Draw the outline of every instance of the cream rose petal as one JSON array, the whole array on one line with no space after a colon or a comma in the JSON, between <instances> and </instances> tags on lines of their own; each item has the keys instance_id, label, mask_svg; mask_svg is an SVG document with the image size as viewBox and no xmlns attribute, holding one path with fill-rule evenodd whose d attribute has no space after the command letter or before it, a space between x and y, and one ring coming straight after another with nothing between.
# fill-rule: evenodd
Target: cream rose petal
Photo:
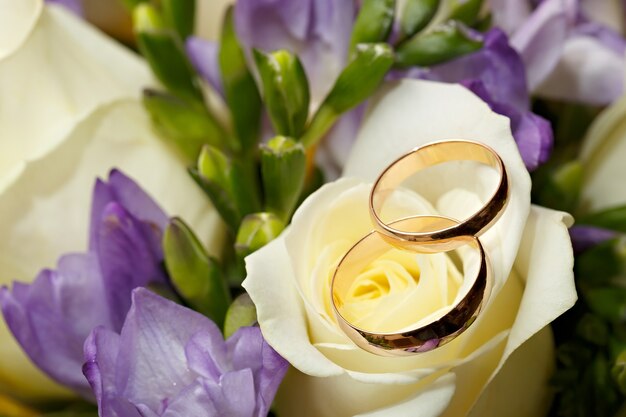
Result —
<instances>
[{"instance_id":1,"label":"cream rose petal","mask_svg":"<svg viewBox=\"0 0 626 417\"><path fill-rule=\"evenodd\" d=\"M585 208L591 211L601 210L626 203L626 189L623 185L626 174L624 163L626 159L626 96L615 103L598 116L590 128L585 139L581 152L580 158L584 165L584 180L582 190L582 203Z\"/></svg>"},{"instance_id":2,"label":"cream rose petal","mask_svg":"<svg viewBox=\"0 0 626 417\"><path fill-rule=\"evenodd\" d=\"M480 99L462 86L413 80L405 80L388 84L373 99L344 171L344 176L356 176L372 182L387 165L407 151L430 142L448 139L467 139L484 143L498 152L505 164L510 178L510 201L498 223L482 236L482 241L489 253L496 278L496 293L508 275L515 259L527 216L530 209L530 177L523 163L509 127L509 119L495 113ZM448 191L447 185L455 182L461 187L472 187L474 192L484 191L481 184L482 180L492 181L493 175L477 175L473 178L462 174L461 170L451 170L451 175L437 176L423 185L419 192L433 204ZM460 202L458 207L467 207Z\"/></svg>"},{"instance_id":3,"label":"cream rose petal","mask_svg":"<svg viewBox=\"0 0 626 417\"><path fill-rule=\"evenodd\" d=\"M132 52L108 38L60 6L47 6L42 9L41 1L10 2L13 4L2 9L15 10L14 14L24 9L22 14L32 13L33 18L15 18L16 25L19 23L21 29L31 28L24 40L14 52L0 59L0 192L13 181L25 167L25 162L41 157L53 149L67 136L75 124L100 106L120 98L140 97L141 88L153 82L147 66ZM0 20L0 31L6 30ZM6 19L4 10L0 19ZM16 9L13 3L21 4ZM5 34L11 39L14 35Z\"/></svg>"},{"instance_id":4,"label":"cream rose petal","mask_svg":"<svg viewBox=\"0 0 626 417\"><path fill-rule=\"evenodd\" d=\"M86 119L54 150L41 159L29 162L28 167L14 183L0 195L0 228L5 236L0 242L0 284L7 284L13 280L31 281L40 269L54 266L57 258L65 252L86 250L87 244L91 192L96 176L105 177L111 168L117 167L133 178L171 215L179 215L193 227L213 254L218 254L222 232L222 226L212 206L187 173L182 162L151 130L151 121L138 100L125 100L101 108ZM9 389L29 398L36 395L41 398L57 393L45 385L6 328L4 322L0 320L0 379Z\"/></svg>"},{"instance_id":5,"label":"cream rose petal","mask_svg":"<svg viewBox=\"0 0 626 417\"><path fill-rule=\"evenodd\" d=\"M37 20L43 8L43 0L22 0L18 1L10 0L0 0L0 9L3 13L0 13L0 60L10 54L20 47L29 34Z\"/></svg>"}]
</instances>

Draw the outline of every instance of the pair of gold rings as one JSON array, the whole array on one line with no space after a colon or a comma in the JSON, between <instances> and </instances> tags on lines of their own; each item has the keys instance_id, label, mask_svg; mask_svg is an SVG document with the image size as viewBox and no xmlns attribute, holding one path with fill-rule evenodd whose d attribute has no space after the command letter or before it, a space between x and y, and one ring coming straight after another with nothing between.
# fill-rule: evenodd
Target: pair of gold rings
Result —
<instances>
[{"instance_id":1,"label":"pair of gold rings","mask_svg":"<svg viewBox=\"0 0 626 417\"><path fill-rule=\"evenodd\" d=\"M509 187L506 169L499 155L486 145L477 142L461 140L448 140L428 144L410 151L393 162L382 172L374 184L369 197L369 209L375 229L360 240L343 256L335 270L331 286L331 300L338 323L344 333L362 349L383 356L404 356L428 351L444 345L458 336L472 324L489 298L492 284L489 261L478 237L491 227L499 218L507 204L509 195ZM343 313L346 297L358 275L373 261L390 250L390 246L421 253L447 252L468 244L477 251L480 257L480 265L474 282L465 296L440 318L425 325L416 328L394 333L380 333L361 328L348 321ZM417 215L385 222L381 213L389 196L411 176L420 170L450 161L474 161L492 168L498 172L499 178L496 189L484 205L466 220L460 221L447 217L435 215Z\"/></svg>"}]
</instances>

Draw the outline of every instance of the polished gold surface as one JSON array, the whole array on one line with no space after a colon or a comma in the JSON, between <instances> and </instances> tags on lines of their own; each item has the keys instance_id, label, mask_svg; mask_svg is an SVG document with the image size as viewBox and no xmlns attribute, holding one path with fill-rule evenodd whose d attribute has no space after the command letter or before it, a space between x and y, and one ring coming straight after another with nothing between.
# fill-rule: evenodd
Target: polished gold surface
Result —
<instances>
[{"instance_id":1,"label":"polished gold surface","mask_svg":"<svg viewBox=\"0 0 626 417\"><path fill-rule=\"evenodd\" d=\"M372 231L351 248L344 256L336 268L331 285L331 298L334 311L339 325L346 335L362 349L381 356L405 356L428 351L444 345L465 331L475 320L490 294L491 288L491 277L489 264L481 243L475 236L459 236L457 242L468 245L476 250L480 257L480 264L476 277L469 291L458 304L454 305L449 312L438 319L421 327L396 333L380 333L357 327L344 318L342 314L345 299L353 283L360 273L373 261L391 249L382 232ZM459 221L439 216L414 216L393 222L391 226L421 233L430 233L442 227L451 228L459 225Z\"/></svg>"},{"instance_id":2,"label":"polished gold surface","mask_svg":"<svg viewBox=\"0 0 626 417\"><path fill-rule=\"evenodd\" d=\"M428 253L452 250L466 243L465 237L479 236L498 220L508 202L509 190L507 172L501 159L496 152L487 146L477 142L462 140L449 140L431 143L415 149L401 157L388 166L379 176L372 189L369 202L371 216L378 231L382 233L390 244ZM427 231L412 230L397 224L393 226L382 220L380 213L388 197L408 178L420 170L450 161L474 161L493 168L499 173L499 180L495 191L484 205L475 213L465 221Z\"/></svg>"}]
</instances>

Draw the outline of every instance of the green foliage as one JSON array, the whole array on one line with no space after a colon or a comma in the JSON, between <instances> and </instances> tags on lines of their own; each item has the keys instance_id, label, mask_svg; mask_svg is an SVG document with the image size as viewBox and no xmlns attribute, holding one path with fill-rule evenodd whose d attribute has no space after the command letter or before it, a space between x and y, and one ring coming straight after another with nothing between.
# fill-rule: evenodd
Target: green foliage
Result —
<instances>
[{"instance_id":1,"label":"green foliage","mask_svg":"<svg viewBox=\"0 0 626 417\"><path fill-rule=\"evenodd\" d=\"M219 64L227 103L231 113L235 132L239 141L239 150L243 152L254 149L259 138L262 102L253 77L248 69L242 47L236 35L233 18L233 10L232 5L227 11L223 24L220 43L219 56Z\"/></svg>"},{"instance_id":2,"label":"green foliage","mask_svg":"<svg viewBox=\"0 0 626 417\"><path fill-rule=\"evenodd\" d=\"M244 218L238 232L235 245L235 248L241 259L264 246L279 235L283 230L285 226L284 222L275 215L271 213L262 212L249 215Z\"/></svg>"},{"instance_id":3,"label":"green foliage","mask_svg":"<svg viewBox=\"0 0 626 417\"><path fill-rule=\"evenodd\" d=\"M207 144L218 147L226 147L225 143L228 135L209 111L201 104L188 102L168 93L147 89L143 95L143 103L150 115L154 126L163 138L170 143L184 155L188 162L195 162L203 146Z\"/></svg>"},{"instance_id":4,"label":"green foliage","mask_svg":"<svg viewBox=\"0 0 626 417\"><path fill-rule=\"evenodd\" d=\"M303 144L307 147L314 145L327 133L340 115L361 103L371 95L379 86L393 63L393 50L388 44L382 43L375 44L358 44L353 59L341 73L330 92L314 116L302 139Z\"/></svg>"},{"instance_id":5,"label":"green foliage","mask_svg":"<svg viewBox=\"0 0 626 417\"><path fill-rule=\"evenodd\" d=\"M406 0L400 19L401 39L411 37L425 28L435 16L440 5L440 0Z\"/></svg>"},{"instance_id":6,"label":"green foliage","mask_svg":"<svg viewBox=\"0 0 626 417\"><path fill-rule=\"evenodd\" d=\"M164 19L168 27L173 28L183 40L194 33L194 29L196 5L196 0L160 0Z\"/></svg>"},{"instance_id":7,"label":"green foliage","mask_svg":"<svg viewBox=\"0 0 626 417\"><path fill-rule=\"evenodd\" d=\"M157 10L149 4L143 3L136 7L133 14L135 31L139 48L142 54L146 59L155 75L167 89L179 97L185 100L202 102L203 96L196 79L195 72L186 55L183 44L176 32L171 29L164 27L163 19Z\"/></svg>"},{"instance_id":8,"label":"green foliage","mask_svg":"<svg viewBox=\"0 0 626 417\"><path fill-rule=\"evenodd\" d=\"M230 306L227 313L224 329L224 334L225 338L229 338L233 334L241 327L254 325L257 321L256 309L254 304L247 293L243 293L236 298Z\"/></svg>"},{"instance_id":9,"label":"green foliage","mask_svg":"<svg viewBox=\"0 0 626 417\"><path fill-rule=\"evenodd\" d=\"M473 38L465 28L456 22L448 22L433 29L427 32L418 34L400 44L397 48L395 62L398 67L425 66L433 66L467 54L479 50L482 46L482 41Z\"/></svg>"},{"instance_id":10,"label":"green foliage","mask_svg":"<svg viewBox=\"0 0 626 417\"><path fill-rule=\"evenodd\" d=\"M354 53L358 44L365 43L375 43L385 41L389 35L391 31L394 19L395 5L395 0L364 0L362 4L352 30L350 45L350 51Z\"/></svg>"}]
</instances>

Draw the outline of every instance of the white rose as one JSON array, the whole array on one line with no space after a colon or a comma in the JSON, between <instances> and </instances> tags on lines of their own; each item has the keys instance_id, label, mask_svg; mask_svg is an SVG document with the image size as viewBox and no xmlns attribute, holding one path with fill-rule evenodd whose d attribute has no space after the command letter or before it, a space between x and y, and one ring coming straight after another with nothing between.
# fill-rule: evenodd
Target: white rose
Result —
<instances>
[{"instance_id":1,"label":"white rose","mask_svg":"<svg viewBox=\"0 0 626 417\"><path fill-rule=\"evenodd\" d=\"M0 241L0 286L15 280L28 281L34 279L40 269L54 266L58 257L66 252L84 251L87 245L91 192L96 176L105 177L111 168L117 167L139 182L170 215L179 215L189 222L215 255L222 237L218 217L207 199L187 174L184 163L152 131L150 121L140 102L141 88L154 83L146 64L132 52L119 45L58 6L45 6L41 0L0 0L0 141L0 229L4 238ZM30 363L0 319L0 394L7 393L29 400L46 399L69 394L54 385Z\"/></svg>"},{"instance_id":2,"label":"white rose","mask_svg":"<svg viewBox=\"0 0 626 417\"><path fill-rule=\"evenodd\" d=\"M603 111L594 121L586 135L581 151L580 158L584 167L584 178L581 196L581 203L586 211L595 211L626 204L626 188L625 184L626 176L626 96L625 96Z\"/></svg>"},{"instance_id":3,"label":"white rose","mask_svg":"<svg viewBox=\"0 0 626 417\"><path fill-rule=\"evenodd\" d=\"M291 225L280 237L246 259L248 277L243 284L256 304L260 326L267 341L293 365L275 400L279 415L287 417L404 416L536 416L546 412L551 398L547 385L554 365L553 342L548 324L574 304L576 297L572 268L573 256L566 224L572 219L566 214L530 205L530 180L510 131L508 119L492 112L487 105L461 86L410 80L388 85L374 98L347 164L343 179L323 186L298 209ZM492 263L495 283L489 303L476 322L456 340L434 351L406 358L384 358L360 350L339 330L330 307L329 281L336 264L345 251L372 228L366 203L371 183L386 165L408 150L431 141L453 138L478 140L494 148L504 160L511 182L510 202L500 221L481 238ZM375 309L355 296L354 308L361 307L362 318L376 310L375 318L390 328L398 328L448 306L461 284L461 274L443 253L434 256L396 253L357 278L362 288L369 285L369 296L383 304L391 302L403 312ZM460 164L456 167L442 166L421 177L419 195L394 201L395 215L436 212L462 219L492 192L495 173L472 164ZM406 298L412 305L401 305Z\"/></svg>"}]
</instances>

